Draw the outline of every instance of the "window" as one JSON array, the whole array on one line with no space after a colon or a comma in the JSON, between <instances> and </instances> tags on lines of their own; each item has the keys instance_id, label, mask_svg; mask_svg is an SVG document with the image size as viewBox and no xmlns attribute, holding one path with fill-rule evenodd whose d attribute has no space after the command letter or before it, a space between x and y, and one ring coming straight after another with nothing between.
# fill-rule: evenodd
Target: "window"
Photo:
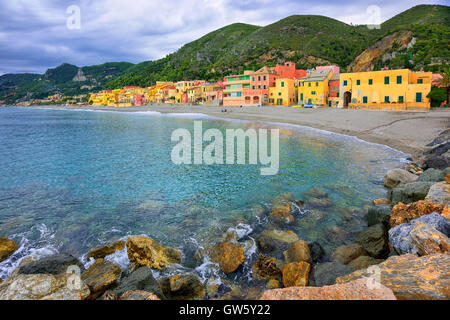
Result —
<instances>
[{"instance_id":1,"label":"window","mask_svg":"<svg viewBox=\"0 0 450 320\"><path fill-rule=\"evenodd\" d=\"M266 89L266 85L263 86L264 90Z\"/></svg>"},{"instance_id":2,"label":"window","mask_svg":"<svg viewBox=\"0 0 450 320\"><path fill-rule=\"evenodd\" d=\"M282 95L280 91L278 94L280 97Z\"/></svg>"},{"instance_id":3,"label":"window","mask_svg":"<svg viewBox=\"0 0 450 320\"><path fill-rule=\"evenodd\" d=\"M347 86L347 80L344 80L343 83L344 86Z\"/></svg>"},{"instance_id":4,"label":"window","mask_svg":"<svg viewBox=\"0 0 450 320\"><path fill-rule=\"evenodd\" d=\"M369 79L368 82L369 85L372 85L373 83L373 79Z\"/></svg>"},{"instance_id":5,"label":"window","mask_svg":"<svg viewBox=\"0 0 450 320\"><path fill-rule=\"evenodd\" d=\"M255 77L252 77L252 81L254 82L255 81Z\"/></svg>"},{"instance_id":6,"label":"window","mask_svg":"<svg viewBox=\"0 0 450 320\"><path fill-rule=\"evenodd\" d=\"M404 97L403 96L399 96L398 98L398 102L401 103L405 102L404 101Z\"/></svg>"},{"instance_id":7,"label":"window","mask_svg":"<svg viewBox=\"0 0 450 320\"><path fill-rule=\"evenodd\" d=\"M385 103L389 103L390 102L389 97L390 96L385 96L384 101Z\"/></svg>"},{"instance_id":8,"label":"window","mask_svg":"<svg viewBox=\"0 0 450 320\"><path fill-rule=\"evenodd\" d=\"M263 80L266 81L266 76L265 77L264 75Z\"/></svg>"},{"instance_id":9,"label":"window","mask_svg":"<svg viewBox=\"0 0 450 320\"><path fill-rule=\"evenodd\" d=\"M255 86L252 86L253 91L255 88Z\"/></svg>"},{"instance_id":10,"label":"window","mask_svg":"<svg viewBox=\"0 0 450 320\"><path fill-rule=\"evenodd\" d=\"M311 94L314 95L316 94L316 91L312 91Z\"/></svg>"},{"instance_id":11,"label":"window","mask_svg":"<svg viewBox=\"0 0 450 320\"><path fill-rule=\"evenodd\" d=\"M300 100L303 100L303 93L301 93L300 96Z\"/></svg>"},{"instance_id":12,"label":"window","mask_svg":"<svg viewBox=\"0 0 450 320\"><path fill-rule=\"evenodd\" d=\"M389 76L386 76L384 79L384 84L389 84Z\"/></svg>"},{"instance_id":13,"label":"window","mask_svg":"<svg viewBox=\"0 0 450 320\"><path fill-rule=\"evenodd\" d=\"M360 80L357 80L356 83L358 85L360 85Z\"/></svg>"},{"instance_id":14,"label":"window","mask_svg":"<svg viewBox=\"0 0 450 320\"><path fill-rule=\"evenodd\" d=\"M337 92L337 98L339 98L339 92Z\"/></svg>"},{"instance_id":15,"label":"window","mask_svg":"<svg viewBox=\"0 0 450 320\"><path fill-rule=\"evenodd\" d=\"M261 89L261 85L258 85L258 89Z\"/></svg>"},{"instance_id":16,"label":"window","mask_svg":"<svg viewBox=\"0 0 450 320\"><path fill-rule=\"evenodd\" d=\"M258 76L258 81L261 81L261 76Z\"/></svg>"},{"instance_id":17,"label":"window","mask_svg":"<svg viewBox=\"0 0 450 320\"><path fill-rule=\"evenodd\" d=\"M284 81L281 82L281 87L284 87Z\"/></svg>"},{"instance_id":18,"label":"window","mask_svg":"<svg viewBox=\"0 0 450 320\"><path fill-rule=\"evenodd\" d=\"M309 81L308 86L311 87L311 83Z\"/></svg>"},{"instance_id":19,"label":"window","mask_svg":"<svg viewBox=\"0 0 450 320\"><path fill-rule=\"evenodd\" d=\"M316 88L318 86L318 82L316 82Z\"/></svg>"},{"instance_id":20,"label":"window","mask_svg":"<svg viewBox=\"0 0 450 320\"><path fill-rule=\"evenodd\" d=\"M363 103L368 103L368 98L369 97L365 96L363 98Z\"/></svg>"},{"instance_id":21,"label":"window","mask_svg":"<svg viewBox=\"0 0 450 320\"><path fill-rule=\"evenodd\" d=\"M416 102L422 102L422 93L418 92L420 93L416 93Z\"/></svg>"},{"instance_id":22,"label":"window","mask_svg":"<svg viewBox=\"0 0 450 320\"><path fill-rule=\"evenodd\" d=\"M401 76L397 76L397 84L401 84L402 82L402 76L400 75Z\"/></svg>"},{"instance_id":23,"label":"window","mask_svg":"<svg viewBox=\"0 0 450 320\"><path fill-rule=\"evenodd\" d=\"M423 84L423 79L418 79L417 82L419 84Z\"/></svg>"}]
</instances>

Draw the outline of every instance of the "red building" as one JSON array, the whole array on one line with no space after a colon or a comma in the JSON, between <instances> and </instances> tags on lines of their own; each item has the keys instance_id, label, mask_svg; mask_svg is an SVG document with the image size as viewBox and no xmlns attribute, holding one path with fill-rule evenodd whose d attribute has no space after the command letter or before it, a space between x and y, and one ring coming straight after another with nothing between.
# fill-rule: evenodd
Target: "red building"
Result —
<instances>
[{"instance_id":1,"label":"red building","mask_svg":"<svg viewBox=\"0 0 450 320\"><path fill-rule=\"evenodd\" d=\"M187 93L183 93L181 96L181 103L187 103L188 99L188 97Z\"/></svg>"},{"instance_id":2,"label":"red building","mask_svg":"<svg viewBox=\"0 0 450 320\"><path fill-rule=\"evenodd\" d=\"M296 69L296 64L292 62L287 62L283 65L277 65L277 66L273 68L274 72L278 75L279 78L283 78L296 79L302 78L307 76L307 74L306 70L300 69Z\"/></svg>"},{"instance_id":3,"label":"red building","mask_svg":"<svg viewBox=\"0 0 450 320\"><path fill-rule=\"evenodd\" d=\"M145 102L145 95L134 95L133 99L135 107L136 106L142 106Z\"/></svg>"}]
</instances>

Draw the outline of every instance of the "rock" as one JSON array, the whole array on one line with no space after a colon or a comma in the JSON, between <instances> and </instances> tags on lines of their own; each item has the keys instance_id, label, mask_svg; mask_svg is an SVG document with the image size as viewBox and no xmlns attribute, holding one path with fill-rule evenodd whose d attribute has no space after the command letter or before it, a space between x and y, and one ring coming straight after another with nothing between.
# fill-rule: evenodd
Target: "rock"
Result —
<instances>
[{"instance_id":1,"label":"rock","mask_svg":"<svg viewBox=\"0 0 450 320\"><path fill-rule=\"evenodd\" d=\"M227 274L236 271L239 266L243 263L245 259L243 246L233 242L224 241L213 247L208 250L208 254L213 262L218 263L222 271Z\"/></svg>"},{"instance_id":2,"label":"rock","mask_svg":"<svg viewBox=\"0 0 450 320\"><path fill-rule=\"evenodd\" d=\"M0 262L4 261L5 260L13 254L19 247L17 243L13 240L11 240L6 237L0 237Z\"/></svg>"},{"instance_id":3,"label":"rock","mask_svg":"<svg viewBox=\"0 0 450 320\"><path fill-rule=\"evenodd\" d=\"M270 289L279 288L280 286L280 284L278 280L272 279L267 282L266 287Z\"/></svg>"},{"instance_id":4,"label":"rock","mask_svg":"<svg viewBox=\"0 0 450 320\"><path fill-rule=\"evenodd\" d=\"M354 271L353 268L346 265L341 264L337 262L324 262L326 263L321 263L315 266L312 273L314 278L315 284L316 286L320 287L334 284L336 279L341 276L346 275Z\"/></svg>"},{"instance_id":5,"label":"rock","mask_svg":"<svg viewBox=\"0 0 450 320\"><path fill-rule=\"evenodd\" d=\"M348 242L347 241L348 232L346 230L339 226L335 225L330 225L332 226L327 226L324 231L325 233L325 237L329 239L333 239L332 241L336 244L340 244Z\"/></svg>"},{"instance_id":6,"label":"rock","mask_svg":"<svg viewBox=\"0 0 450 320\"><path fill-rule=\"evenodd\" d=\"M155 294L144 291L126 291L120 298L120 300L160 300Z\"/></svg>"},{"instance_id":7,"label":"rock","mask_svg":"<svg viewBox=\"0 0 450 320\"><path fill-rule=\"evenodd\" d=\"M299 240L292 244L290 246L288 250L284 251L284 255L286 263L299 262L303 261L305 262L312 263L312 260L310 250L307 243L303 240Z\"/></svg>"},{"instance_id":8,"label":"rock","mask_svg":"<svg viewBox=\"0 0 450 320\"><path fill-rule=\"evenodd\" d=\"M348 266L352 267L355 270L364 269L372 265L376 265L384 261L383 259L376 259L372 257L364 255L362 256L360 256L357 258L348 263Z\"/></svg>"},{"instance_id":9,"label":"rock","mask_svg":"<svg viewBox=\"0 0 450 320\"><path fill-rule=\"evenodd\" d=\"M303 262L297 262L289 263L283 266L282 271L282 279L284 287L299 286L307 286L309 277L310 268L310 264L302 261Z\"/></svg>"},{"instance_id":10,"label":"rock","mask_svg":"<svg viewBox=\"0 0 450 320\"><path fill-rule=\"evenodd\" d=\"M435 228L429 225L419 221L414 223L414 226L410 233L410 237L412 238L413 242L417 248L418 255L425 255L441 253L448 253L450 250L450 241L448 237L435 229Z\"/></svg>"},{"instance_id":11,"label":"rock","mask_svg":"<svg viewBox=\"0 0 450 320\"><path fill-rule=\"evenodd\" d=\"M433 168L442 170L446 168L450 165L449 157L447 154L448 152L441 155L431 155L426 157L424 163L424 167L427 168Z\"/></svg>"},{"instance_id":12,"label":"rock","mask_svg":"<svg viewBox=\"0 0 450 320\"><path fill-rule=\"evenodd\" d=\"M378 199L374 199L373 201L373 203L375 206L384 205L389 205L391 204L391 200L387 198L382 198Z\"/></svg>"},{"instance_id":13,"label":"rock","mask_svg":"<svg viewBox=\"0 0 450 320\"><path fill-rule=\"evenodd\" d=\"M79 280L74 282L72 281L74 274L63 273L58 275L44 274L19 274L15 276L7 278L4 282L0 284L0 300L82 300L87 298L90 294L88 286L78 279ZM73 286L68 286L68 283L73 283Z\"/></svg>"},{"instance_id":14,"label":"rock","mask_svg":"<svg viewBox=\"0 0 450 320\"><path fill-rule=\"evenodd\" d=\"M418 218L413 220L409 223L404 223L397 226L389 231L389 240L392 247L398 254L409 253L414 254L418 254L418 249L416 245L410 235L410 234L414 227L416 222L421 222L427 224L443 234L448 237L450 233L450 222L443 217L439 214L435 212Z\"/></svg>"},{"instance_id":15,"label":"rock","mask_svg":"<svg viewBox=\"0 0 450 320\"><path fill-rule=\"evenodd\" d=\"M213 298L216 297L217 294L219 289L220 284L220 280L212 277L208 279L206 286L206 291L209 298Z\"/></svg>"},{"instance_id":16,"label":"rock","mask_svg":"<svg viewBox=\"0 0 450 320\"><path fill-rule=\"evenodd\" d=\"M449 173L445 175L445 182L448 184L450 184L450 173Z\"/></svg>"},{"instance_id":17,"label":"rock","mask_svg":"<svg viewBox=\"0 0 450 320\"><path fill-rule=\"evenodd\" d=\"M258 247L263 251L268 252L279 250L286 250L290 244L299 240L298 236L292 231L285 231L279 230L273 229L275 230L266 230L261 233L257 240Z\"/></svg>"},{"instance_id":18,"label":"rock","mask_svg":"<svg viewBox=\"0 0 450 320\"><path fill-rule=\"evenodd\" d=\"M385 177L384 185L389 188L394 188L400 184L404 184L413 182L417 180L418 178L419 177L405 170L401 169L393 169L388 171Z\"/></svg>"},{"instance_id":19,"label":"rock","mask_svg":"<svg viewBox=\"0 0 450 320\"><path fill-rule=\"evenodd\" d=\"M361 245L357 244L352 244L348 245L344 245L337 248L332 255L332 260L343 264L347 264L353 260L361 256L367 256L367 252L365 250Z\"/></svg>"},{"instance_id":20,"label":"rock","mask_svg":"<svg viewBox=\"0 0 450 320\"><path fill-rule=\"evenodd\" d=\"M292 214L291 202L290 202L286 200L282 200L284 201L279 201L272 206L272 210L270 215L269 216L270 219L277 223L284 224L289 224L293 222L294 218Z\"/></svg>"},{"instance_id":21,"label":"rock","mask_svg":"<svg viewBox=\"0 0 450 320\"><path fill-rule=\"evenodd\" d=\"M125 247L125 242L121 240L122 241L118 241L111 243L103 244L91 249L87 255L87 259L93 258L96 259L101 259L117 251L122 251Z\"/></svg>"},{"instance_id":22,"label":"rock","mask_svg":"<svg viewBox=\"0 0 450 320\"><path fill-rule=\"evenodd\" d=\"M71 255L67 254L56 254L46 257L45 257L36 261L32 261L20 266L18 270L18 274L49 274L56 275L62 273L66 273L68 268L71 266L76 266L80 269L80 273L84 271L84 267L78 259Z\"/></svg>"},{"instance_id":23,"label":"rock","mask_svg":"<svg viewBox=\"0 0 450 320\"><path fill-rule=\"evenodd\" d=\"M332 206L333 204L333 200L330 198L310 198L307 203L313 207L327 208Z\"/></svg>"},{"instance_id":24,"label":"rock","mask_svg":"<svg viewBox=\"0 0 450 320\"><path fill-rule=\"evenodd\" d=\"M119 300L119 297L111 290L106 290L101 297L96 300L100 300L111 301Z\"/></svg>"},{"instance_id":25,"label":"rock","mask_svg":"<svg viewBox=\"0 0 450 320\"><path fill-rule=\"evenodd\" d=\"M161 289L157 280L153 277L152 270L148 267L143 266L137 269L130 274L126 277L121 280L119 285L114 289L114 293L118 296L122 296L125 292L130 291L144 291L153 293L161 299L166 299Z\"/></svg>"},{"instance_id":26,"label":"rock","mask_svg":"<svg viewBox=\"0 0 450 320\"><path fill-rule=\"evenodd\" d=\"M256 261L252 268L252 275L255 280L260 280L264 279L277 278L281 276L280 264L277 262L276 258L270 257L260 253L258 256Z\"/></svg>"},{"instance_id":27,"label":"rock","mask_svg":"<svg viewBox=\"0 0 450 320\"><path fill-rule=\"evenodd\" d=\"M442 212L443 208L441 204L429 201L421 200L408 205L401 203L399 203L393 207L390 217L390 224L391 228L395 227L400 224L405 223L424 215L427 215L433 212Z\"/></svg>"},{"instance_id":28,"label":"rock","mask_svg":"<svg viewBox=\"0 0 450 320\"><path fill-rule=\"evenodd\" d=\"M424 182L436 182L443 181L445 178L445 173L442 171L437 169L431 168L426 170L418 177L417 181Z\"/></svg>"},{"instance_id":29,"label":"rock","mask_svg":"<svg viewBox=\"0 0 450 320\"><path fill-rule=\"evenodd\" d=\"M182 255L180 251L171 247L165 246L155 240L142 236L129 236L126 243L129 260L139 266L147 266L153 269L157 269L161 270L167 266L174 263L181 263Z\"/></svg>"},{"instance_id":30,"label":"rock","mask_svg":"<svg viewBox=\"0 0 450 320\"><path fill-rule=\"evenodd\" d=\"M369 207L368 212L367 218L369 227L376 224L382 223L386 228L390 228L390 224L389 222L392 209L390 205L381 205L377 206L373 206Z\"/></svg>"},{"instance_id":31,"label":"rock","mask_svg":"<svg viewBox=\"0 0 450 320\"><path fill-rule=\"evenodd\" d=\"M274 202L286 200L289 201L294 201L294 195L290 192L285 192L281 194L280 194L274 198Z\"/></svg>"},{"instance_id":32,"label":"rock","mask_svg":"<svg viewBox=\"0 0 450 320\"><path fill-rule=\"evenodd\" d=\"M242 292L241 288L238 286L233 284L231 288L231 289L230 293L231 297L239 299L242 298L243 293Z\"/></svg>"},{"instance_id":33,"label":"rock","mask_svg":"<svg viewBox=\"0 0 450 320\"><path fill-rule=\"evenodd\" d=\"M321 261L325 254L325 252L321 245L317 242L311 242L313 243L308 243L308 246L310 250L311 258L314 263L319 262Z\"/></svg>"},{"instance_id":34,"label":"rock","mask_svg":"<svg viewBox=\"0 0 450 320\"><path fill-rule=\"evenodd\" d=\"M328 193L322 189L318 187L312 187L311 189L303 193L304 196L314 198L326 198L328 197Z\"/></svg>"},{"instance_id":35,"label":"rock","mask_svg":"<svg viewBox=\"0 0 450 320\"><path fill-rule=\"evenodd\" d=\"M115 285L121 274L121 269L116 265L108 261L101 259L99 259L92 265L81 275L81 279L87 284L91 293L88 299L94 299L101 295L108 289Z\"/></svg>"},{"instance_id":36,"label":"rock","mask_svg":"<svg viewBox=\"0 0 450 320\"><path fill-rule=\"evenodd\" d=\"M170 299L175 300L190 300L203 298L205 296L205 292L202 284L199 278L195 275L190 273L180 274L169 277L161 280L160 284L164 294Z\"/></svg>"},{"instance_id":37,"label":"rock","mask_svg":"<svg viewBox=\"0 0 450 320\"><path fill-rule=\"evenodd\" d=\"M424 200L428 193L430 188L434 183L432 182L417 182L405 184L395 188L390 191L390 199L394 205L400 202L405 203L410 203L415 202L420 200Z\"/></svg>"},{"instance_id":38,"label":"rock","mask_svg":"<svg viewBox=\"0 0 450 320\"><path fill-rule=\"evenodd\" d=\"M377 265L377 269L370 268L356 271L346 276L341 277L336 280L336 283L347 283L363 277L369 277L376 278L383 285L391 289L394 293L397 299L420 300L443 299L450 300L450 255L446 254L438 254L419 257L411 254L406 254L398 256L393 256L389 258L384 262Z\"/></svg>"},{"instance_id":39,"label":"rock","mask_svg":"<svg viewBox=\"0 0 450 320\"><path fill-rule=\"evenodd\" d=\"M445 182L441 182L434 184L431 186L425 199L429 201L431 201L444 205L449 202L450 202L450 184L449 184Z\"/></svg>"},{"instance_id":40,"label":"rock","mask_svg":"<svg viewBox=\"0 0 450 320\"><path fill-rule=\"evenodd\" d=\"M382 224L378 224L370 227L357 235L355 242L361 245L367 252L371 256L375 258L385 258L389 255L388 236L386 227Z\"/></svg>"},{"instance_id":41,"label":"rock","mask_svg":"<svg viewBox=\"0 0 450 320\"><path fill-rule=\"evenodd\" d=\"M282 289L268 290L264 292L261 300L396 300L392 290L382 285L373 288L366 279L359 279L348 283L319 287L293 287Z\"/></svg>"}]
</instances>

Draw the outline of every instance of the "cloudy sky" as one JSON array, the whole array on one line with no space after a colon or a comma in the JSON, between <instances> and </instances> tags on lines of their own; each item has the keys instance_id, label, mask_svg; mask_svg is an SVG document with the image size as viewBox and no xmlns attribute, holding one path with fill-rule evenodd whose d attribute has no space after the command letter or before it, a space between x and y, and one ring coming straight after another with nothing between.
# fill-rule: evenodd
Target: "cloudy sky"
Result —
<instances>
[{"instance_id":1,"label":"cloudy sky","mask_svg":"<svg viewBox=\"0 0 450 320\"><path fill-rule=\"evenodd\" d=\"M196 39L214 30L232 23L240 22L264 26L293 14L313 14L329 16L347 23L365 24L376 19L378 13L367 9L371 6L379 7L379 16L383 21L417 4L427 3L436 4L448 4L448 0L421 1L407 0L253 0L128 0L0 0L0 74L24 72L43 73L48 67L55 67L65 62L81 66L97 64L112 61L126 61L135 63L160 58L178 49L184 44Z\"/></svg>"}]
</instances>

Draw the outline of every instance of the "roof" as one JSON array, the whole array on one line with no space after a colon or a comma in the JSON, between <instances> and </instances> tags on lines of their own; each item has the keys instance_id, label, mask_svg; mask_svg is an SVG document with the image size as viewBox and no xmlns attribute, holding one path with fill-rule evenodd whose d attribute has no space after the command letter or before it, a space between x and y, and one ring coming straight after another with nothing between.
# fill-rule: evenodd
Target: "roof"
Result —
<instances>
[{"instance_id":1,"label":"roof","mask_svg":"<svg viewBox=\"0 0 450 320\"><path fill-rule=\"evenodd\" d=\"M305 78L304 82L319 81L324 81L329 75L331 71L331 69L328 69L324 70L314 70L306 77Z\"/></svg>"}]
</instances>

